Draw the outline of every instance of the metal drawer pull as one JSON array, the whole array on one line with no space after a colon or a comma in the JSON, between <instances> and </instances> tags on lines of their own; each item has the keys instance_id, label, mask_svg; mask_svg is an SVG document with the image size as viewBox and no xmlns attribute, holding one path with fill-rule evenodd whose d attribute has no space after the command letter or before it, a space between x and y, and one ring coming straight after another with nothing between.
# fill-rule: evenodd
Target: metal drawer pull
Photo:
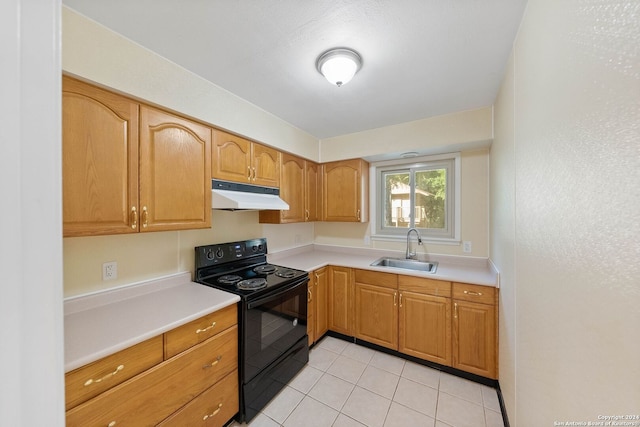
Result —
<instances>
[{"instance_id":1,"label":"metal drawer pull","mask_svg":"<svg viewBox=\"0 0 640 427\"><path fill-rule=\"evenodd\" d=\"M458 304L456 303L454 303L454 318L458 319Z\"/></svg>"},{"instance_id":2,"label":"metal drawer pull","mask_svg":"<svg viewBox=\"0 0 640 427\"><path fill-rule=\"evenodd\" d=\"M308 289L308 302L312 302L312 294L311 289Z\"/></svg>"},{"instance_id":3,"label":"metal drawer pull","mask_svg":"<svg viewBox=\"0 0 640 427\"><path fill-rule=\"evenodd\" d=\"M214 327L215 327L216 323L214 320L211 325L203 329L198 329L196 330L196 334L198 334L202 332L205 332L210 329Z\"/></svg>"},{"instance_id":4,"label":"metal drawer pull","mask_svg":"<svg viewBox=\"0 0 640 427\"><path fill-rule=\"evenodd\" d=\"M116 421L112 421L106 426L109 427L114 427L116 425Z\"/></svg>"},{"instance_id":5,"label":"metal drawer pull","mask_svg":"<svg viewBox=\"0 0 640 427\"><path fill-rule=\"evenodd\" d=\"M402 307L402 293L400 293L399 298L399 306Z\"/></svg>"},{"instance_id":6,"label":"metal drawer pull","mask_svg":"<svg viewBox=\"0 0 640 427\"><path fill-rule=\"evenodd\" d=\"M222 355L218 355L216 359L216 360L209 364L203 366L203 369L211 368L219 363L222 357Z\"/></svg>"},{"instance_id":7,"label":"metal drawer pull","mask_svg":"<svg viewBox=\"0 0 640 427\"><path fill-rule=\"evenodd\" d=\"M141 216L142 224L143 228L146 228L148 225L148 211L146 206L143 206L143 208Z\"/></svg>"},{"instance_id":8,"label":"metal drawer pull","mask_svg":"<svg viewBox=\"0 0 640 427\"><path fill-rule=\"evenodd\" d=\"M474 296L480 296L484 295L480 292L470 291L465 290L464 293L465 294L471 295Z\"/></svg>"},{"instance_id":9,"label":"metal drawer pull","mask_svg":"<svg viewBox=\"0 0 640 427\"><path fill-rule=\"evenodd\" d=\"M397 304L397 300L396 302L397 296L397 292L394 292L393 301L393 305L396 306Z\"/></svg>"},{"instance_id":10,"label":"metal drawer pull","mask_svg":"<svg viewBox=\"0 0 640 427\"><path fill-rule=\"evenodd\" d=\"M137 229L137 226L138 216L136 207L135 206L131 208L131 223L132 221L131 228L133 229Z\"/></svg>"},{"instance_id":11,"label":"metal drawer pull","mask_svg":"<svg viewBox=\"0 0 640 427\"><path fill-rule=\"evenodd\" d=\"M98 383L113 376L124 369L124 365L119 365L114 372L108 374L101 378L97 379L96 380L92 379L87 380L84 384L84 386L88 386L95 383Z\"/></svg>"},{"instance_id":12,"label":"metal drawer pull","mask_svg":"<svg viewBox=\"0 0 640 427\"><path fill-rule=\"evenodd\" d=\"M224 404L220 403L219 404L217 408L213 413L205 415L203 418L203 421L218 414L221 409L223 405Z\"/></svg>"}]
</instances>

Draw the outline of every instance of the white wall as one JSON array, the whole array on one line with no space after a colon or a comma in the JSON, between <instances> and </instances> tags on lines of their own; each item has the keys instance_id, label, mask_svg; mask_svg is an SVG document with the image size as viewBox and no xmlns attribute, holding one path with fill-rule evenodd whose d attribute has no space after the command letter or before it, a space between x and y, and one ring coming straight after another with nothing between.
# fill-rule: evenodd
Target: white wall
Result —
<instances>
[{"instance_id":1,"label":"white wall","mask_svg":"<svg viewBox=\"0 0 640 427\"><path fill-rule=\"evenodd\" d=\"M0 157L0 199L2 203L0 226L0 266L2 273L0 289L0 368L0 424L4 426L64 426L64 388L63 349L61 217L62 210L61 185L60 46L59 42L60 2L48 0L8 0L0 2L0 42L2 57L0 72L0 105L2 153Z\"/></svg>"},{"instance_id":2,"label":"white wall","mask_svg":"<svg viewBox=\"0 0 640 427\"><path fill-rule=\"evenodd\" d=\"M602 415L638 414L640 407L640 334L640 242L640 75L638 71L640 52L640 5L637 1L561 2L553 0L531 0L528 4L496 106L496 135L491 154L492 198L491 257L501 271L500 377L512 426L551 426L556 421L595 422Z\"/></svg>"}]
</instances>

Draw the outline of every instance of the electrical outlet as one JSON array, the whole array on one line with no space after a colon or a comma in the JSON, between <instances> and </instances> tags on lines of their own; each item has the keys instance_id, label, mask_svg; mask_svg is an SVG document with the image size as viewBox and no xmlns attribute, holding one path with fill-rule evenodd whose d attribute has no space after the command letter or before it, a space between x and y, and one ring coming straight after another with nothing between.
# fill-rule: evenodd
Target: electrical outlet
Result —
<instances>
[{"instance_id":1,"label":"electrical outlet","mask_svg":"<svg viewBox=\"0 0 640 427\"><path fill-rule=\"evenodd\" d=\"M109 262L103 263L102 268L102 273L103 281L109 280L113 280L117 278L117 262L113 261L114 262Z\"/></svg>"},{"instance_id":2,"label":"electrical outlet","mask_svg":"<svg viewBox=\"0 0 640 427\"><path fill-rule=\"evenodd\" d=\"M463 252L466 253L471 253L472 251L472 242L470 241L463 241Z\"/></svg>"}]
</instances>

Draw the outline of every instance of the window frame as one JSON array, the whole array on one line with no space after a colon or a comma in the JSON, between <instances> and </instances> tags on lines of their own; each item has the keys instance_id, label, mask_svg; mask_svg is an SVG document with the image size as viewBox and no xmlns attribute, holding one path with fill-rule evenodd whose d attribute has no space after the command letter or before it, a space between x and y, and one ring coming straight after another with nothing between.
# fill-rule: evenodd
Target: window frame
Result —
<instances>
[{"instance_id":1,"label":"window frame","mask_svg":"<svg viewBox=\"0 0 640 427\"><path fill-rule=\"evenodd\" d=\"M370 188L370 210L373 214L371 218L371 240L398 241L405 239L409 228L383 228L384 220L384 208L385 198L383 180L384 172L395 171L401 172L413 169L434 169L447 168L447 174L446 205L447 217L445 221L449 229L445 233L439 230L419 228L423 241L445 244L460 244L460 231L461 169L460 152L377 162L370 164L370 182L375 183ZM414 205L412 190L411 195L411 206Z\"/></svg>"}]
</instances>

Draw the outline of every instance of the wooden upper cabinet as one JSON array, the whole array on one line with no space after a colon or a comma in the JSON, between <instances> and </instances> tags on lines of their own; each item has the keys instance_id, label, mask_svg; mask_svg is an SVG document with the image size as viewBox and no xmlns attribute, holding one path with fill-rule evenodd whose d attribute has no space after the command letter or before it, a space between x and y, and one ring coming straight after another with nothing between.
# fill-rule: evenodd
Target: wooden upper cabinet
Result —
<instances>
[{"instance_id":1,"label":"wooden upper cabinet","mask_svg":"<svg viewBox=\"0 0 640 427\"><path fill-rule=\"evenodd\" d=\"M213 129L213 145L212 178L236 182L274 187L280 187L280 172L281 154L278 150L253 142L241 137L222 131Z\"/></svg>"},{"instance_id":2,"label":"wooden upper cabinet","mask_svg":"<svg viewBox=\"0 0 640 427\"><path fill-rule=\"evenodd\" d=\"M274 187L280 187L280 182L281 152L277 150L257 143L252 143L252 150L253 184Z\"/></svg>"},{"instance_id":3,"label":"wooden upper cabinet","mask_svg":"<svg viewBox=\"0 0 640 427\"><path fill-rule=\"evenodd\" d=\"M249 183L252 176L251 165L252 167L251 141L245 139L219 130L213 129L213 147L212 177L218 179L245 183Z\"/></svg>"},{"instance_id":4,"label":"wooden upper cabinet","mask_svg":"<svg viewBox=\"0 0 640 427\"><path fill-rule=\"evenodd\" d=\"M138 195L138 104L126 98L64 76L62 96L63 218L63 232L65 237L104 234L113 234L137 232L137 227L132 228L133 221L132 209L137 207Z\"/></svg>"},{"instance_id":5,"label":"wooden upper cabinet","mask_svg":"<svg viewBox=\"0 0 640 427\"><path fill-rule=\"evenodd\" d=\"M211 128L157 109L141 105L127 98L65 76L63 80L63 220L64 236L77 236L128 233L143 231L172 230L211 227Z\"/></svg>"},{"instance_id":6,"label":"wooden upper cabinet","mask_svg":"<svg viewBox=\"0 0 640 427\"><path fill-rule=\"evenodd\" d=\"M323 164L323 204L323 221L349 222L368 222L368 163L361 159L354 159L327 163Z\"/></svg>"},{"instance_id":7,"label":"wooden upper cabinet","mask_svg":"<svg viewBox=\"0 0 640 427\"><path fill-rule=\"evenodd\" d=\"M321 218L321 192L322 188L321 183L320 165L310 161L305 161L305 221L310 222L319 221Z\"/></svg>"},{"instance_id":8,"label":"wooden upper cabinet","mask_svg":"<svg viewBox=\"0 0 640 427\"><path fill-rule=\"evenodd\" d=\"M141 231L150 231L201 228L211 227L211 180L210 176L211 146L211 128L147 106L141 106L140 158L140 223Z\"/></svg>"},{"instance_id":9,"label":"wooden upper cabinet","mask_svg":"<svg viewBox=\"0 0 640 427\"><path fill-rule=\"evenodd\" d=\"M280 196L289 206L289 210L266 210L260 211L259 218L261 223L286 223L301 222L305 221L305 160L287 153L283 153L282 157L280 187Z\"/></svg>"}]
</instances>

